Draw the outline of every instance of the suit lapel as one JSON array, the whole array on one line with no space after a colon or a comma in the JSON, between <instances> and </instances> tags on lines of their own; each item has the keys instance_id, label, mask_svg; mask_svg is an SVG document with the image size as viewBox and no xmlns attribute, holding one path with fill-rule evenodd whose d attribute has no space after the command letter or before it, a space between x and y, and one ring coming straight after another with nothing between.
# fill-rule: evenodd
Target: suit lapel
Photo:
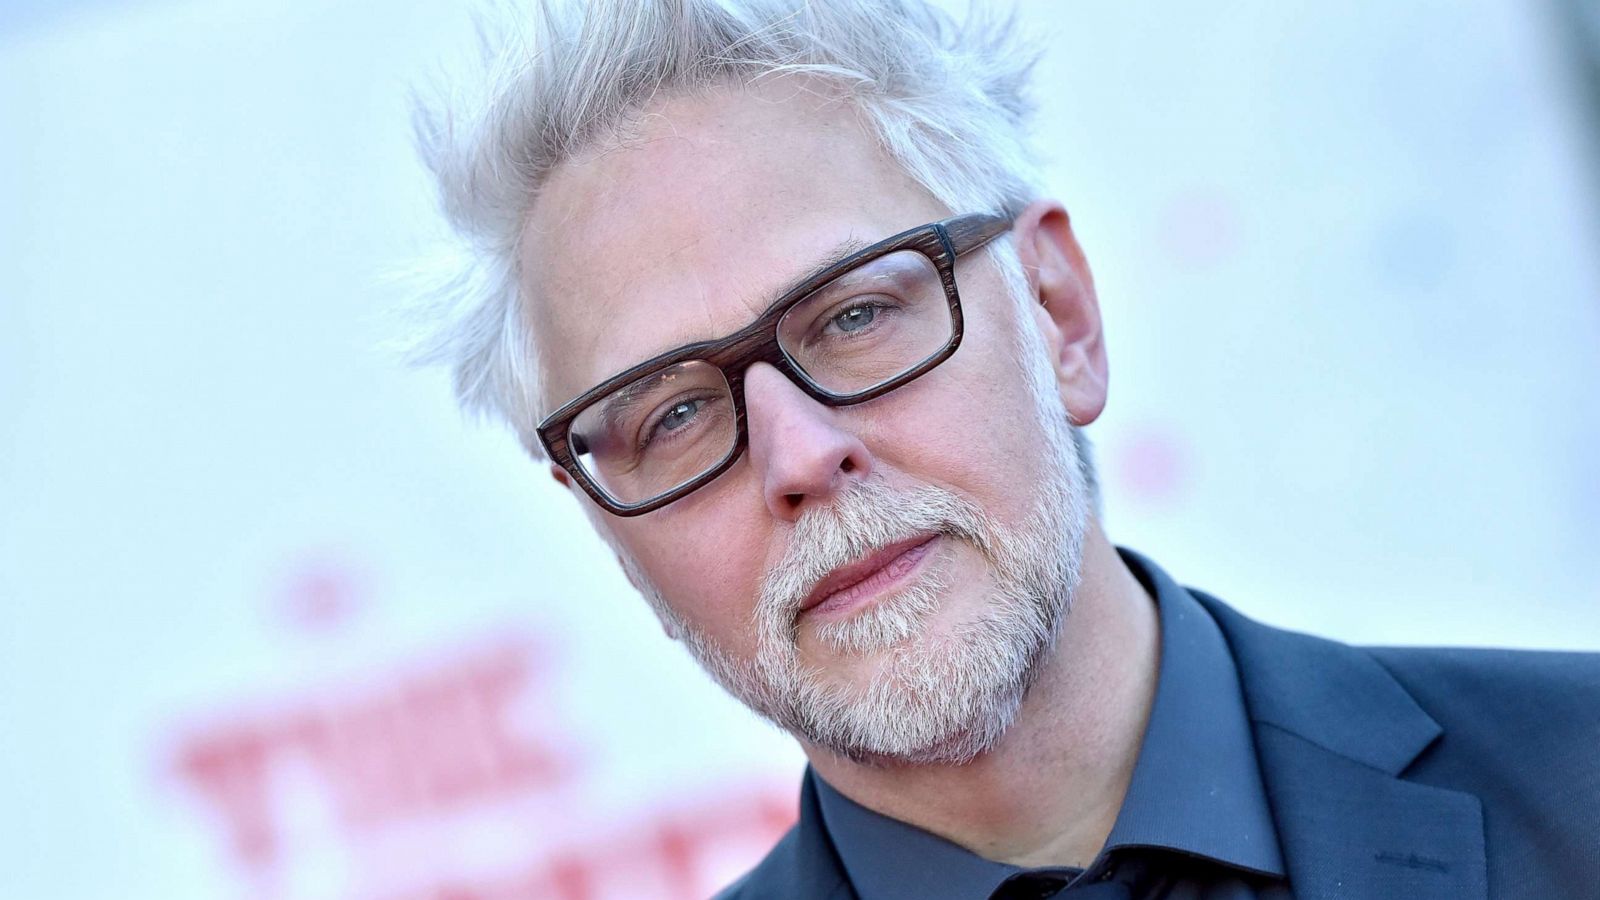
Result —
<instances>
[{"instance_id":1,"label":"suit lapel","mask_svg":"<svg viewBox=\"0 0 1600 900\"><path fill-rule=\"evenodd\" d=\"M1410 900L1480 900L1486 896L1485 850L1480 805L1471 795L1408 782L1325 749L1291 733L1266 725L1257 728L1257 744L1294 896L1304 899L1400 897Z\"/></svg>"},{"instance_id":2,"label":"suit lapel","mask_svg":"<svg viewBox=\"0 0 1600 900\"><path fill-rule=\"evenodd\" d=\"M1253 726L1259 759L1295 897L1307 900L1326 898L1401 897L1407 900L1482 900L1488 895L1482 807L1475 796L1406 781L1398 776L1441 735L1441 728L1371 656L1357 648L1259 625L1200 592L1191 592L1214 616L1233 650Z\"/></svg>"}]
</instances>

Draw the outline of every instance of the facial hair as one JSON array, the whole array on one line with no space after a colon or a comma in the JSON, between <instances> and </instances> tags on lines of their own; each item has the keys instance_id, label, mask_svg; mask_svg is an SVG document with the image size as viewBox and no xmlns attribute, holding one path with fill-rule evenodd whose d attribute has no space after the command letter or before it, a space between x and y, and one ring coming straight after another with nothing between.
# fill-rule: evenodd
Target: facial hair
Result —
<instances>
[{"instance_id":1,"label":"facial hair","mask_svg":"<svg viewBox=\"0 0 1600 900\"><path fill-rule=\"evenodd\" d=\"M849 759L873 765L961 764L994 747L1015 718L1067 616L1079 575L1089 499L1072 432L1046 371L1025 373L1043 432L1042 468L1031 508L1017 525L1004 525L953 492L927 485L900 489L872 476L800 516L784 556L763 580L753 616L758 642L754 660L738 660L670 609L635 565L630 568L658 611L715 680L753 710L804 741ZM804 598L827 573L896 542L930 533L973 548L987 561L992 585L975 618L952 625L947 635L930 635L925 627L949 586L931 566L912 584L845 619L814 628L817 640L841 656L871 654L878 657L863 681L841 681L799 659L797 617Z\"/></svg>"}]
</instances>

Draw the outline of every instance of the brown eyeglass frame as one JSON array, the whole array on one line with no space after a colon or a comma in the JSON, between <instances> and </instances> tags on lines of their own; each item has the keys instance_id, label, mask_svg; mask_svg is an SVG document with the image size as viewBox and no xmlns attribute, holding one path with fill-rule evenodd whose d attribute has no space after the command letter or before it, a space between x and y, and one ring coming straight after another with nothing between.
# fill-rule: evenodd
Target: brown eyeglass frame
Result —
<instances>
[{"instance_id":1,"label":"brown eyeglass frame","mask_svg":"<svg viewBox=\"0 0 1600 900\"><path fill-rule=\"evenodd\" d=\"M756 361L771 364L816 401L832 408L853 405L881 396L921 376L950 357L961 343L964 327L954 269L955 258L989 243L1013 227L1013 215L975 212L909 229L854 253L796 284L748 325L723 338L681 346L640 363L608 379L560 407L536 427L538 438L551 459L571 475L600 506L616 516L632 517L656 510L702 487L723 473L743 454L747 444L747 426L743 384L744 371ZM776 331L783 316L802 300L837 277L867 261L902 250L917 250L935 265L950 308L952 333L944 346L902 374L866 390L843 396L829 391L814 382L783 350ZM735 411L735 439L726 456L702 474L654 498L635 504L619 504L591 479L570 450L569 429L575 418L591 405L628 383L685 361L702 361L718 368L727 382Z\"/></svg>"}]
</instances>

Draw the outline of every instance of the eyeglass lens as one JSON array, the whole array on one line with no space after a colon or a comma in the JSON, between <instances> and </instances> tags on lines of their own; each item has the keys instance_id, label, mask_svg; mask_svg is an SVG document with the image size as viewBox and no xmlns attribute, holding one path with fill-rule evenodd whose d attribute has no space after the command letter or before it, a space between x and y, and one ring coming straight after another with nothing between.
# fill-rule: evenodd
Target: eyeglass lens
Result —
<instances>
[{"instance_id":1,"label":"eyeglass lens","mask_svg":"<svg viewBox=\"0 0 1600 900\"><path fill-rule=\"evenodd\" d=\"M779 345L791 363L826 393L843 398L869 391L913 369L945 347L954 331L950 307L936 266L921 252L905 249L872 259L834 278L799 301L784 314L777 327ZM658 498L721 464L737 446L736 409L728 383L719 367L693 359L640 378L586 407L572 422L568 438L579 467L618 504L634 505Z\"/></svg>"}]
</instances>

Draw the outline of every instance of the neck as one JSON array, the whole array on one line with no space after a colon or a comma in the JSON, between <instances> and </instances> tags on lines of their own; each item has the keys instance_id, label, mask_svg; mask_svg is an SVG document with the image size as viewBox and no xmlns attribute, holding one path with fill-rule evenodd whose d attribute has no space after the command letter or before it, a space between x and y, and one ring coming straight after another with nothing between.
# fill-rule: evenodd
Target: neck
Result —
<instances>
[{"instance_id":1,"label":"neck","mask_svg":"<svg viewBox=\"0 0 1600 900\"><path fill-rule=\"evenodd\" d=\"M1155 693L1159 644L1155 605L1095 523L1086 533L1080 584L1057 641L1010 729L993 749L962 765L888 766L858 764L807 745L806 752L817 772L839 791L864 806L948 839L988 859L1024 866L1057 865L1086 867L1104 845L1126 793Z\"/></svg>"}]
</instances>

